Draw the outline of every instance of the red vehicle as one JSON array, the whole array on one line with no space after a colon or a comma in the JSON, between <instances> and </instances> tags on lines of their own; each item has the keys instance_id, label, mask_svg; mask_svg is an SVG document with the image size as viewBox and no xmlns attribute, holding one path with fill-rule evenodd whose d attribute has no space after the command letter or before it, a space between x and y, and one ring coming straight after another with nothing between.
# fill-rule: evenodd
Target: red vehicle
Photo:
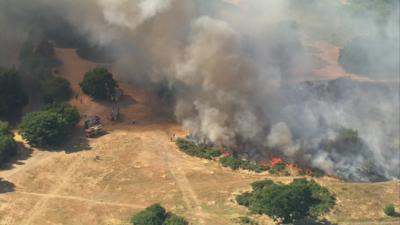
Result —
<instances>
[{"instance_id":1,"label":"red vehicle","mask_svg":"<svg viewBox=\"0 0 400 225\"><path fill-rule=\"evenodd\" d=\"M93 126L87 129L85 129L85 133L86 137L90 138L95 137L99 135L103 132L103 126L100 124Z\"/></svg>"}]
</instances>

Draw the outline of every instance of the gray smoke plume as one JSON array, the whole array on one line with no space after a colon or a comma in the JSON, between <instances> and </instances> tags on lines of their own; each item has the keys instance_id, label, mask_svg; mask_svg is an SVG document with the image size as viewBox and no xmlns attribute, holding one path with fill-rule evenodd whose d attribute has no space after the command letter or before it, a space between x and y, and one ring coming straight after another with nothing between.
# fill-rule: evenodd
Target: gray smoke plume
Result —
<instances>
[{"instance_id":1,"label":"gray smoke plume","mask_svg":"<svg viewBox=\"0 0 400 225\"><path fill-rule=\"evenodd\" d=\"M354 180L388 179L399 178L399 45L399 3L395 0L382 1L274 0L211 1L189 0L89 0L85 1L49 0L0 0L0 28L6 33L0 37L0 61L7 64L2 56L13 50L4 46L17 46L30 37L28 31L38 29L44 34L65 32L62 27L49 26L49 22L61 20L70 25L75 33L93 46L107 46L116 56L115 65L128 80L150 86L165 85L175 98L173 106L175 118L199 140L227 147L252 159L261 160L278 152L288 160L321 169L331 174ZM340 76L336 74L321 74L314 72L328 63L318 56L321 50L310 47L318 41L344 47L340 53L341 63L353 76L363 80L342 79L327 81L323 77ZM343 128L357 129L359 139L353 138L349 145L341 145ZM350 44L360 38L373 41L358 45Z\"/></svg>"}]
</instances>

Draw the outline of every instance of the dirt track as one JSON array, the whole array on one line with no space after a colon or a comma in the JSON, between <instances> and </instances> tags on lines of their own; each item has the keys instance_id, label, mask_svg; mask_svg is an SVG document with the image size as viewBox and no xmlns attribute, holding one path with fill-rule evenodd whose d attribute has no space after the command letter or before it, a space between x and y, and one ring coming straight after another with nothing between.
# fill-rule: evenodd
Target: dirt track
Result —
<instances>
[{"instance_id":1,"label":"dirt track","mask_svg":"<svg viewBox=\"0 0 400 225\"><path fill-rule=\"evenodd\" d=\"M108 134L95 139L86 139L79 128L76 133L63 147L54 151L31 149L21 144L21 150L31 156L16 161L7 169L1 171L0 192L0 225L81 225L127 225L132 214L153 203L160 203L168 209L185 217L194 224L219 225L235 224L234 219L247 212L244 208L238 207L232 201L233 194L249 188L249 183L269 176L235 172L221 167L217 163L190 157L178 151L170 139L172 133L184 133L178 125L167 119L156 97L142 89L121 83L126 95L120 104L124 120L120 123L112 123L106 119L113 104L105 102L95 102L81 94L70 102L80 110L82 115L100 115L103 119ZM323 179L318 181L328 186L338 195L340 209L329 217L334 219L358 221L385 219L381 211L376 209L398 197L398 184L393 182L371 185L358 186L354 184L346 184L330 179ZM79 93L78 84L86 70L95 67L93 63L78 58L74 50L58 49L57 56L63 61L63 65L59 70L61 75L69 79L76 93ZM364 195L356 198L354 206L348 193L356 194L361 190ZM293 178L287 177L268 177L283 182L289 182ZM136 120L137 124L131 124L131 120ZM270 220L264 220L266 224L271 224Z\"/></svg>"}]
</instances>

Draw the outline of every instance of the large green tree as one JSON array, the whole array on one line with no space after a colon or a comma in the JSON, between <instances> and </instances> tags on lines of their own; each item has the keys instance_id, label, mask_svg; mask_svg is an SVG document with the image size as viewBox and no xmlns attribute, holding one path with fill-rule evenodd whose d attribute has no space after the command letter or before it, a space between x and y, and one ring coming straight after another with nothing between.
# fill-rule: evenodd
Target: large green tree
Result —
<instances>
[{"instance_id":1,"label":"large green tree","mask_svg":"<svg viewBox=\"0 0 400 225\"><path fill-rule=\"evenodd\" d=\"M8 124L8 123L0 121L0 164L3 163L13 156L16 155L17 151L17 145L13 138L13 135Z\"/></svg>"},{"instance_id":2,"label":"large green tree","mask_svg":"<svg viewBox=\"0 0 400 225\"><path fill-rule=\"evenodd\" d=\"M0 68L0 118L9 119L15 115L20 113L22 109L28 102L28 96L25 91L22 85L18 74L15 69L8 69Z\"/></svg>"},{"instance_id":3,"label":"large green tree","mask_svg":"<svg viewBox=\"0 0 400 225\"><path fill-rule=\"evenodd\" d=\"M31 145L37 146L56 145L62 143L71 132L73 127L79 122L79 115L78 111L74 108L67 105L60 104L58 105L53 105L42 111L33 112L28 114L24 117L20 126L20 132L23 138L25 138Z\"/></svg>"},{"instance_id":4,"label":"large green tree","mask_svg":"<svg viewBox=\"0 0 400 225\"><path fill-rule=\"evenodd\" d=\"M327 212L332 208L335 203L335 198L327 189L320 186L313 181L309 181L305 179L298 179L287 185L283 184L275 183L269 180L259 181L252 184L253 191L252 192L237 196L236 200L241 205L248 207L252 213L263 214L267 215L279 222L284 223L291 223L309 217L317 217L322 214Z\"/></svg>"},{"instance_id":5,"label":"large green tree","mask_svg":"<svg viewBox=\"0 0 400 225\"><path fill-rule=\"evenodd\" d=\"M154 204L145 209L132 217L131 221L133 225L162 225L167 216L165 209L158 204Z\"/></svg>"},{"instance_id":6,"label":"large green tree","mask_svg":"<svg viewBox=\"0 0 400 225\"><path fill-rule=\"evenodd\" d=\"M60 102L67 101L72 95L72 90L69 81L61 77L51 76L47 78L42 82L42 84L43 98L46 104L47 103Z\"/></svg>"},{"instance_id":7,"label":"large green tree","mask_svg":"<svg viewBox=\"0 0 400 225\"><path fill-rule=\"evenodd\" d=\"M158 204L154 204L136 214L132 217L131 222L134 225L188 225L188 222L183 218L172 213L167 212L163 207Z\"/></svg>"},{"instance_id":8,"label":"large green tree","mask_svg":"<svg viewBox=\"0 0 400 225\"><path fill-rule=\"evenodd\" d=\"M119 86L118 85L117 83L113 78L113 76L106 68L98 67L87 72L84 77L83 81L79 84L83 92L88 95L96 99L102 100L106 99L110 99L111 95L115 93L115 88Z\"/></svg>"},{"instance_id":9,"label":"large green tree","mask_svg":"<svg viewBox=\"0 0 400 225\"><path fill-rule=\"evenodd\" d=\"M166 220L164 221L163 225L188 225L188 222L183 218L174 214L170 214Z\"/></svg>"}]
</instances>

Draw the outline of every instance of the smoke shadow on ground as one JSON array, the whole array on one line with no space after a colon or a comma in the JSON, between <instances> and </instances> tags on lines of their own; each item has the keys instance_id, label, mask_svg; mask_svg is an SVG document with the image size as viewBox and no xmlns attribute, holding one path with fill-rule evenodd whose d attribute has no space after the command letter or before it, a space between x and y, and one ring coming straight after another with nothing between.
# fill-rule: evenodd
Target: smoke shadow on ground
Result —
<instances>
[{"instance_id":1,"label":"smoke shadow on ground","mask_svg":"<svg viewBox=\"0 0 400 225\"><path fill-rule=\"evenodd\" d=\"M8 170L13 168L15 164L18 165L23 165L24 163L23 161L31 157L32 155L33 150L30 148L26 147L23 143L19 142L17 142L17 152L16 156L12 157L9 161L0 167L0 169Z\"/></svg>"},{"instance_id":2,"label":"smoke shadow on ground","mask_svg":"<svg viewBox=\"0 0 400 225\"><path fill-rule=\"evenodd\" d=\"M295 222L294 225L339 225L335 223L332 223L329 221L325 219L320 220L316 220L311 218L306 218L308 219L305 219L298 221Z\"/></svg>"},{"instance_id":3,"label":"smoke shadow on ground","mask_svg":"<svg viewBox=\"0 0 400 225\"><path fill-rule=\"evenodd\" d=\"M8 181L4 180L1 177L0 179L0 194L2 193L6 193L15 191L15 184L12 183Z\"/></svg>"}]
</instances>

